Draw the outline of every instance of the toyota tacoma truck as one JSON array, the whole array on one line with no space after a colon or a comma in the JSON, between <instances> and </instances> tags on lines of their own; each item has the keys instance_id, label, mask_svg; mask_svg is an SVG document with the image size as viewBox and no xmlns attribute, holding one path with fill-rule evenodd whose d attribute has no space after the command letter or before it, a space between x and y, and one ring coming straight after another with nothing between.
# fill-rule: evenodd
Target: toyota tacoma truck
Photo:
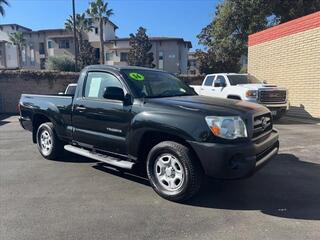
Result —
<instances>
[{"instance_id":1,"label":"toyota tacoma truck","mask_svg":"<svg viewBox=\"0 0 320 240\"><path fill-rule=\"evenodd\" d=\"M32 132L32 139L43 157L49 159L58 159L64 150L99 161L123 170L129 170L136 166L145 167L148 178L152 187L160 196L173 201L183 201L195 195L200 188L204 176L226 179L238 179L248 177L276 155L279 148L278 131L274 129L270 111L264 106L239 100L206 97L197 95L192 88L171 74L163 71L136 67L121 67L97 65L87 67L81 72L74 96L62 95L39 95L23 94L19 102L20 122L23 128Z\"/></svg>"},{"instance_id":2,"label":"toyota tacoma truck","mask_svg":"<svg viewBox=\"0 0 320 240\"><path fill-rule=\"evenodd\" d=\"M258 80L257 78L252 75L248 74L224 73L219 73L215 74L210 74L206 76L201 86L191 85L199 95L214 97L226 98L243 100L264 105L270 110L274 119L279 119L286 113L288 106L288 91L284 88L278 87L272 84L267 84Z\"/></svg>"}]
</instances>

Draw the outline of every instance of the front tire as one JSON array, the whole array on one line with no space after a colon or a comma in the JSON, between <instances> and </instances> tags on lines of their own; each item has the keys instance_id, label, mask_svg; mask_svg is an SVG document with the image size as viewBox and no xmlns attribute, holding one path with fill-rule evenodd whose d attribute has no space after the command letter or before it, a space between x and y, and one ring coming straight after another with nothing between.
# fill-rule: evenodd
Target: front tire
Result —
<instances>
[{"instance_id":1,"label":"front tire","mask_svg":"<svg viewBox=\"0 0 320 240\"><path fill-rule=\"evenodd\" d=\"M54 160L58 158L63 152L63 145L62 143L55 134L53 125L51 122L47 122L40 125L37 131L36 138L37 136L37 143L38 149L42 156L47 159Z\"/></svg>"},{"instance_id":2,"label":"front tire","mask_svg":"<svg viewBox=\"0 0 320 240\"><path fill-rule=\"evenodd\" d=\"M156 192L162 197L171 201L180 202L187 200L196 194L199 190L201 186L203 176L203 172L200 164L190 149L183 145L175 142L167 141L158 144L152 148L148 155L147 162L147 174L151 185Z\"/></svg>"}]
</instances>

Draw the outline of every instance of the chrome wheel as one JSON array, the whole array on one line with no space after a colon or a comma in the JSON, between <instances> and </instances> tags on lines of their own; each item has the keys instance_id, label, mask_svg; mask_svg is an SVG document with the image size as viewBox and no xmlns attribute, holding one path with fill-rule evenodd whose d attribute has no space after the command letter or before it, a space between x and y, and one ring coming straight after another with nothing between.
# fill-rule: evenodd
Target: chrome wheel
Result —
<instances>
[{"instance_id":1,"label":"chrome wheel","mask_svg":"<svg viewBox=\"0 0 320 240\"><path fill-rule=\"evenodd\" d=\"M174 156L170 154L164 154L159 156L156 160L154 164L154 168L155 176L157 180L164 189L168 191L175 191L179 189L183 184L185 180L185 173L182 165L180 161Z\"/></svg>"},{"instance_id":2,"label":"chrome wheel","mask_svg":"<svg viewBox=\"0 0 320 240\"><path fill-rule=\"evenodd\" d=\"M41 132L40 139L40 143L39 143L41 150L44 155L49 155L52 150L53 142L52 137L48 131L46 130L45 130Z\"/></svg>"}]
</instances>

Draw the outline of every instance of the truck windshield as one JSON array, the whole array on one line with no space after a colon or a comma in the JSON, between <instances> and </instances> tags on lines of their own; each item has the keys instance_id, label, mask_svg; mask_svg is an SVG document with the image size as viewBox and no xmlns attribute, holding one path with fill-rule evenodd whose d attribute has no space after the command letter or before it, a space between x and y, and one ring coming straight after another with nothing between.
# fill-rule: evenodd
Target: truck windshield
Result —
<instances>
[{"instance_id":1,"label":"truck windshield","mask_svg":"<svg viewBox=\"0 0 320 240\"><path fill-rule=\"evenodd\" d=\"M231 85L246 84L263 83L257 79L257 78L252 75L248 74L249 75L238 75L234 74L236 75L228 75L228 78Z\"/></svg>"},{"instance_id":2,"label":"truck windshield","mask_svg":"<svg viewBox=\"0 0 320 240\"><path fill-rule=\"evenodd\" d=\"M165 72L149 70L131 69L124 69L120 71L126 79L128 83L138 97L142 98L143 97L149 98L170 97L179 96L196 95L195 91L190 87L176 77L169 73Z\"/></svg>"}]
</instances>

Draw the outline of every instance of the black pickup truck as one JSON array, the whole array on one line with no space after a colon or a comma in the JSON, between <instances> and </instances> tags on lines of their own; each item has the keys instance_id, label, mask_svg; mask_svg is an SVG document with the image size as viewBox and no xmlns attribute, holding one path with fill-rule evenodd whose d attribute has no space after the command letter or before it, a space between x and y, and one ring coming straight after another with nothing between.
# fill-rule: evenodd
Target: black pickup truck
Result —
<instances>
[{"instance_id":1,"label":"black pickup truck","mask_svg":"<svg viewBox=\"0 0 320 240\"><path fill-rule=\"evenodd\" d=\"M279 148L278 133L273 127L272 118L269 110L263 106L243 101L198 96L193 89L172 75L164 71L135 67L96 66L87 66L81 73L74 96L64 95L35 95L23 94L19 103L20 115L20 122L23 128L31 131L33 142L37 144L40 153L47 159L57 158L64 150L97 160L122 169L131 169L136 165L144 166L152 187L160 196L173 201L182 201L194 195L200 188L204 176L226 179L237 179L250 176L270 159L277 154Z\"/></svg>"}]
</instances>

